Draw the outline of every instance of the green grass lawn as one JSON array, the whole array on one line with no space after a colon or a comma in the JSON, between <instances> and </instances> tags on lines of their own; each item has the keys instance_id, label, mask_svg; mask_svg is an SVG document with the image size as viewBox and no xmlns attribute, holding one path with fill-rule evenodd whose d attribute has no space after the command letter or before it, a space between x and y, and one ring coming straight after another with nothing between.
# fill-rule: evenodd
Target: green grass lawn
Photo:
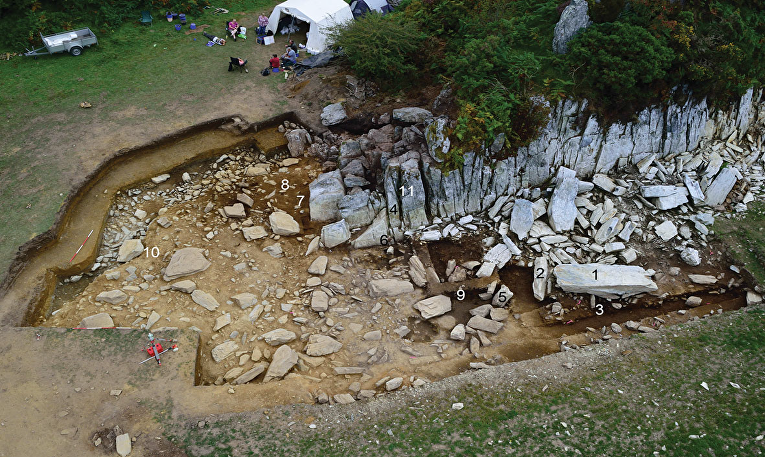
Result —
<instances>
[{"instance_id":1,"label":"green grass lawn","mask_svg":"<svg viewBox=\"0 0 765 457\"><path fill-rule=\"evenodd\" d=\"M720 217L716 220L714 228L729 248L731 254L748 269L760 284L765 284L765 202L754 202L749 205L748 211L731 219Z\"/></svg>"},{"instance_id":2,"label":"green grass lawn","mask_svg":"<svg viewBox=\"0 0 765 457\"><path fill-rule=\"evenodd\" d=\"M0 143L0 275L4 274L18 246L48 229L70 189L101 161L123 146L144 144L160 131L156 125L167 125L163 133L179 128L175 124L198 122L224 113L208 111L211 104L230 98L242 99L242 89L248 87L265 87L275 95L281 78L261 78L256 71L268 64L251 57L267 52L256 45L253 34L248 41L229 42L226 46L205 47L207 40L201 33L186 34L175 30L158 11L153 11L153 26L142 25L137 21L125 24L110 33L98 34L99 44L85 50L81 56L73 57L65 53L38 57L16 57L9 61L0 61L0 127L3 139ZM236 14L243 25L253 25L260 11L270 11L276 0L223 1L218 5L229 9L231 18ZM189 14L189 22L212 25L206 31L222 37L224 22L230 15L213 15L211 9L197 15ZM250 59L250 75L226 72L229 55ZM106 147L120 132L124 136L129 131L129 144ZM90 102L94 107L86 110L79 107L79 102Z\"/></svg>"},{"instance_id":3,"label":"green grass lawn","mask_svg":"<svg viewBox=\"0 0 765 457\"><path fill-rule=\"evenodd\" d=\"M765 312L759 307L693 324L674 327L657 338L638 337L632 354L592 362L592 371L582 368L572 380L539 379L532 373L519 369L514 380L493 385L470 385L458 391L449 390L440 395L424 395L415 402L371 415L362 415L360 409L351 407L333 415L342 418L338 424L317 420L318 429L308 430L302 418L311 413L285 408L265 412L270 419L258 419L245 415L232 415L215 419L203 429L176 423L170 434L175 442L185 447L190 456L283 455L294 452L300 456L397 455L437 456L448 455L473 456L657 455L666 456L755 456L765 451L765 386L763 349L765 345ZM464 402L464 410L451 410L453 402ZM283 428L287 421L296 421L292 428Z\"/></svg>"}]
</instances>

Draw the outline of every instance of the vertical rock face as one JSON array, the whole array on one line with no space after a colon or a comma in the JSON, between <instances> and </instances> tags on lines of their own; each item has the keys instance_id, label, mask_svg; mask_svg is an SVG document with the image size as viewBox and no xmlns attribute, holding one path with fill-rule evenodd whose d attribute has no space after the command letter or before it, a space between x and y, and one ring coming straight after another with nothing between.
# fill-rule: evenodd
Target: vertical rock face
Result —
<instances>
[{"instance_id":1,"label":"vertical rock face","mask_svg":"<svg viewBox=\"0 0 765 457\"><path fill-rule=\"evenodd\" d=\"M563 166L576 171L579 179L586 179L597 173L609 174L619 167L637 163L654 154L660 158L694 149L704 140L716 138L726 139L733 134L740 139L746 135L746 131L758 118L758 108L754 103L762 98L762 90L755 92L749 89L729 111L711 111L705 98L697 102L690 98L682 104L671 104L664 110L658 106L649 107L638 113L636 121L623 124L617 123L604 128L593 115L582 127L576 120L585 114L588 103L565 100L552 107L547 124L536 139L513 156L487 165L480 154L466 153L464 168L445 174L427 152L420 163L420 176L426 193L425 206L430 217L446 218L488 209L502 196L515 194L517 189L541 185L557 174L559 168ZM722 159L716 168L706 172L708 183L702 182L700 187L710 186L715 196L722 195L735 177L728 172L716 178ZM394 158L386 171L386 198L390 203L401 185L395 178L400 171L401 165ZM402 227L400 219L395 214L391 216L391 227ZM442 143L433 135L426 135L426 140L435 142L432 146L437 147ZM715 204L720 197L707 198L707 204ZM716 185L712 186L714 179L720 179Z\"/></svg>"},{"instance_id":2,"label":"vertical rock face","mask_svg":"<svg viewBox=\"0 0 765 457\"><path fill-rule=\"evenodd\" d=\"M582 29L587 27L591 22L588 13L588 4L587 0L572 0L569 6L565 8L554 30L553 47L553 51L559 54L565 54L568 50L568 42Z\"/></svg>"},{"instance_id":3,"label":"vertical rock face","mask_svg":"<svg viewBox=\"0 0 765 457\"><path fill-rule=\"evenodd\" d=\"M345 187L340 172L324 173L310 184L311 220L334 221L345 218L351 228L364 227L376 213L369 227L352 242L355 248L385 245L405 231L428 225L432 218L447 219L486 210L494 221L510 217L510 230L523 239L529 225L540 214L531 209L527 199L515 198L520 189L545 185L564 167L575 171L578 179L587 179L598 173L607 175L619 168L634 165L651 167L654 160L682 154L711 139L742 139L750 127L765 118L765 110L762 106L763 91L748 90L729 110L711 110L705 99L699 101L689 97L684 103L649 107L638 113L633 122L601 125L595 116L587 115L588 101L565 100L551 107L546 125L535 140L506 159L488 162L481 153L466 152L462 168L447 173L443 172L433 153L446 148L446 122L442 119L427 120L424 136L416 126L403 128L401 141L394 142L394 129L389 126L368 132L368 142L387 145L380 159L379 193L358 195L358 188L345 198ZM713 153L706 168L698 170L698 184L688 180L688 190L678 190L657 203L664 208L672 207L691 197L696 202L714 206L722 203L740 176L733 167L726 168L718 153ZM569 230L578 212L572 200L580 190L578 180L563 173L548 207L551 223L557 231ZM617 224L606 221L600 237L607 241L616 235ZM490 148L497 154L502 147L502 141L497 141ZM577 0L563 12L576 11ZM694 168L685 164L686 172Z\"/></svg>"}]
</instances>

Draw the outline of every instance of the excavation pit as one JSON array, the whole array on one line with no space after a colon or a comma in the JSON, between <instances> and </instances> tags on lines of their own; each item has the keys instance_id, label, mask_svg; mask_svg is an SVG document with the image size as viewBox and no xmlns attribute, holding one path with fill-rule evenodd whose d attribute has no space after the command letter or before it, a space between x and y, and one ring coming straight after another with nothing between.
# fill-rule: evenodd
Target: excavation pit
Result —
<instances>
[{"instance_id":1,"label":"excavation pit","mask_svg":"<svg viewBox=\"0 0 765 457\"><path fill-rule=\"evenodd\" d=\"M277 123L254 134L207 133L219 141L224 138L228 147L206 150L170 169L144 168L136 179L137 165L126 158L133 175L104 168L74 206L81 212L64 215L67 231L82 228L75 222L84 216L103 222L97 233L99 250L84 253L75 267L61 267L61 253L40 251L31 265L49 258L48 277L62 275L30 301L34 325L75 328L84 317L104 311L113 315L117 327L142 328L157 314L152 330L171 327L197 330L200 336L194 376L196 386L230 385L261 364L272 363L277 349L286 344L298 353L298 361L283 380L263 383L268 368L240 387L239 395L269 397L269 404L314 400L320 392L334 395L358 388L372 395L386 390L382 379L403 377L406 385L437 380L471 369L471 363L492 365L538 357L569 347L603 342L632 334L624 325L628 320L640 322L647 328L669 325L722 310L734 310L746 304L740 280L730 289L724 259L720 259L711 273L724 276L715 288L690 286L685 271L678 279L665 275L661 288L672 292L667 296L644 295L636 300L597 301L605 307L602 316L590 307L589 297L556 293L540 302L532 297L532 268L509 264L485 279L467 275L465 281L447 282L446 271L451 259L457 266L482 259L485 249L482 231L456 239L396 244L391 255L384 246L353 251L347 244L305 255L311 241L320 234L323 223L311 222L308 208L309 184L322 171L319 163L307 157L285 166L288 156ZM472 310L492 301L479 297L493 281L507 286L514 294L498 332L467 333L462 341L452 338L453 327L470 322ZM445 281L398 295L376 296L370 293L370 282L383 278L409 280L408 259L414 252ZM185 247L200 247L211 266L198 273L164 282L162 275L174 252ZM146 251L126 263L115 262L116 239L123 227L141 238ZM451 299L451 312L426 320L412 306L424 298L442 294ZM301 228L298 234L275 236L268 218L275 208L291 214ZM190 294L169 287L182 280L193 280L196 288L212 296L218 304L212 311L200 305ZM311 335L327 335L343 347L322 355L306 355ZM131 177L104 206L102 193L115 187L98 184L98 178ZM249 196L244 218L222 216L220 212L242 200L240 193ZM96 300L99 294L117 289L125 290L131 298L114 304ZM312 295L321 289L330 300L326 312L312 309ZM328 257L324 274L308 274L309 267L319 255ZM262 225L267 236L247 241L242 229ZM684 301L690 293L701 297L703 305L688 310ZM230 341L231 350L216 362L212 350ZM659 272L669 268L660 258L648 259L648 265ZM235 296L251 293L257 303L243 307ZM207 138L179 140L186 147L207 145ZM266 173L248 176L247 169L256 165L269 165ZM142 228L135 211L145 211L150 223ZM263 249L279 244L283 256L275 257ZM168 172L171 178L156 185L150 178ZM86 275L77 282L61 282L84 270ZM610 330L612 322L625 328L620 334ZM93 264L101 257L102 266L90 272ZM563 312L550 313L556 301ZM159 225L162 216L170 225ZM61 239L75 239L71 233ZM623 304L617 310L610 303Z\"/></svg>"}]
</instances>

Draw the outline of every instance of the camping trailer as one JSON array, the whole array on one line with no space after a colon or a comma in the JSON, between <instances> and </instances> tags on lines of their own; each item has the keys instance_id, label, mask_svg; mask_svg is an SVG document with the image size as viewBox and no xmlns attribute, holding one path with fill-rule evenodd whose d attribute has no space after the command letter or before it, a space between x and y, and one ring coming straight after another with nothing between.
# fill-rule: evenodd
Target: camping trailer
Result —
<instances>
[{"instance_id":1,"label":"camping trailer","mask_svg":"<svg viewBox=\"0 0 765 457\"><path fill-rule=\"evenodd\" d=\"M275 7L269 18L269 23L267 29L275 34L279 32L278 27L281 20L286 17L291 17L309 24L306 47L309 52L316 54L325 50L327 46L326 39L326 28L338 24L353 20L353 15L348 4L342 0L325 0L321 1L311 0L288 0Z\"/></svg>"}]
</instances>

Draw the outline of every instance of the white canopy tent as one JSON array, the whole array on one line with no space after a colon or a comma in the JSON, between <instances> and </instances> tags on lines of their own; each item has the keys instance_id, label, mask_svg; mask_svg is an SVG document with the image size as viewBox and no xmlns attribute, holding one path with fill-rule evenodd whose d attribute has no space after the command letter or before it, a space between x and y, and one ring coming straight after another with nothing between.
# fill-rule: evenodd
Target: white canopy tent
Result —
<instances>
[{"instance_id":1,"label":"white canopy tent","mask_svg":"<svg viewBox=\"0 0 765 457\"><path fill-rule=\"evenodd\" d=\"M288 0L275 7L270 17L267 29L276 34L279 21L285 16L292 16L302 21L309 23L310 27L307 36L306 49L312 53L318 53L326 50L326 28L333 25L353 20L353 15L347 3L342 0Z\"/></svg>"}]
</instances>

